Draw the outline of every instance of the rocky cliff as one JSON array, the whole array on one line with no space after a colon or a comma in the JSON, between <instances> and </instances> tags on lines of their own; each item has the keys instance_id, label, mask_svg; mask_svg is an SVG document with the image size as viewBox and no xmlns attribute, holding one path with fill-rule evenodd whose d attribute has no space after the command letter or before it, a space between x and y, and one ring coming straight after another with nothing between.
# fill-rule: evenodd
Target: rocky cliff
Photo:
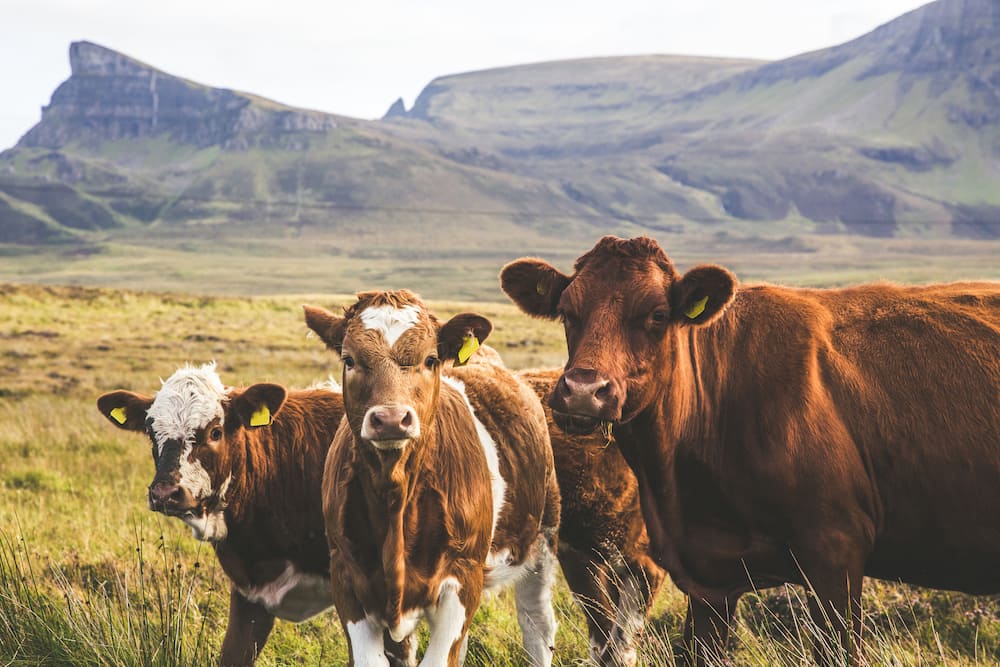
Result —
<instances>
[{"instance_id":1,"label":"rocky cliff","mask_svg":"<svg viewBox=\"0 0 1000 667\"><path fill-rule=\"evenodd\" d=\"M161 135L170 141L202 147L213 145L234 149L277 142L304 149L308 143L301 137L288 137L290 133L321 133L338 126L336 117L326 114L295 109L232 90L211 88L170 75L120 53L89 42L75 42L70 47L71 76L55 90L49 105L43 108L42 120L23 137L18 146L57 148L76 142L87 145Z\"/></svg>"}]
</instances>

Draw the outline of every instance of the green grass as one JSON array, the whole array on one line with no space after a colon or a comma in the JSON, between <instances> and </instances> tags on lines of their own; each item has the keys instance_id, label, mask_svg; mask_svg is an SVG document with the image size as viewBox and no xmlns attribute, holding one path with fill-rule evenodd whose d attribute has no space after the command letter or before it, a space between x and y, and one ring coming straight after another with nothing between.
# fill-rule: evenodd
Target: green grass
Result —
<instances>
[{"instance_id":1,"label":"green grass","mask_svg":"<svg viewBox=\"0 0 1000 667\"><path fill-rule=\"evenodd\" d=\"M0 285L0 540L0 665L187 665L213 662L226 626L228 585L209 547L192 539L186 526L147 511L143 494L152 472L146 440L111 427L95 408L95 398L102 392L120 387L150 393L180 364L217 359L223 381L233 385L268 380L301 387L339 373L331 353L315 338L306 335L300 303L339 307L352 299L332 294L242 298L90 288ZM867 665L994 665L1000 658L1000 622L995 605L988 599L869 582L864 596L869 628L865 648ZM812 644L824 635L806 619L800 589L790 587L749 597L742 603L732 649L736 665L810 664ZM442 316L471 309L489 316L497 327L490 341L512 367L560 364L565 353L559 326L526 318L508 304L437 301L431 307ZM347 645L332 612L298 626L278 621L260 665L342 664ZM485 601L477 613L470 639L469 665L524 665L512 596L508 591ZM673 664L673 647L681 636L684 596L668 584L656 603L641 655L645 665ZM560 580L556 591L557 665L579 665L588 655L583 616Z\"/></svg>"}]
</instances>

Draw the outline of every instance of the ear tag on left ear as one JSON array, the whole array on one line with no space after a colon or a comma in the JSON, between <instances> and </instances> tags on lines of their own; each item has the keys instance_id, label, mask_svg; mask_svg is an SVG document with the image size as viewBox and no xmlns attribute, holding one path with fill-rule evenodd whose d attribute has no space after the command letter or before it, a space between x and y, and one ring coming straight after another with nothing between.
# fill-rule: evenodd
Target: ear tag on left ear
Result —
<instances>
[{"instance_id":1,"label":"ear tag on left ear","mask_svg":"<svg viewBox=\"0 0 1000 667\"><path fill-rule=\"evenodd\" d=\"M269 409L266 405L261 405L256 411L252 413L249 424L253 427L268 426L271 422L271 415Z\"/></svg>"},{"instance_id":2,"label":"ear tag on left ear","mask_svg":"<svg viewBox=\"0 0 1000 667\"><path fill-rule=\"evenodd\" d=\"M545 295L547 291L546 286L542 282L536 283L536 293L541 296Z\"/></svg>"},{"instance_id":3,"label":"ear tag on left ear","mask_svg":"<svg viewBox=\"0 0 1000 667\"><path fill-rule=\"evenodd\" d=\"M695 319L704 312L708 299L707 295L693 304L684 314L690 319Z\"/></svg>"},{"instance_id":4,"label":"ear tag on left ear","mask_svg":"<svg viewBox=\"0 0 1000 667\"><path fill-rule=\"evenodd\" d=\"M114 408L109 412L109 416L120 425L124 425L127 420L127 415L126 410L124 406L121 406Z\"/></svg>"},{"instance_id":5,"label":"ear tag on left ear","mask_svg":"<svg viewBox=\"0 0 1000 667\"><path fill-rule=\"evenodd\" d=\"M464 366L479 347L479 341L474 335L469 334L463 339L463 343L457 354L456 366Z\"/></svg>"}]
</instances>

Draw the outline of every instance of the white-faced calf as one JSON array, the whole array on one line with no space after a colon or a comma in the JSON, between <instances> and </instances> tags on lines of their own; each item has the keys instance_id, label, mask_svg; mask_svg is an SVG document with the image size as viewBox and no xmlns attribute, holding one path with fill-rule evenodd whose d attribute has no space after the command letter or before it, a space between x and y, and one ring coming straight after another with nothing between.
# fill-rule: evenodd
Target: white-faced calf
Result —
<instances>
[{"instance_id":1,"label":"white-faced calf","mask_svg":"<svg viewBox=\"0 0 1000 667\"><path fill-rule=\"evenodd\" d=\"M320 494L323 462L343 413L341 393L326 389L288 391L276 384L257 384L244 388L224 387L212 364L181 368L163 383L155 398L122 390L106 393L98 399L98 410L119 428L149 434L156 471L147 493L150 509L184 520L197 539L211 542L223 570L231 580L230 617L219 661L225 665L251 664L267 640L275 617L300 622L331 606L328 551L323 530Z\"/></svg>"},{"instance_id":2,"label":"white-faced calf","mask_svg":"<svg viewBox=\"0 0 1000 667\"><path fill-rule=\"evenodd\" d=\"M414 294L405 292L365 293L340 316L307 305L306 322L342 359L346 419L338 431L327 458L323 484L323 508L329 542L334 601L349 640L353 665L386 665L382 633L399 642L411 636L422 617L427 617L431 632L422 665L458 665L463 658L469 624L484 590L513 584L525 649L533 665L551 664L556 625L551 602L559 512L559 496L544 413L535 393L497 364L475 364L442 372L442 363L454 359L463 364L493 328L487 319L464 313L441 325Z\"/></svg>"}]
</instances>

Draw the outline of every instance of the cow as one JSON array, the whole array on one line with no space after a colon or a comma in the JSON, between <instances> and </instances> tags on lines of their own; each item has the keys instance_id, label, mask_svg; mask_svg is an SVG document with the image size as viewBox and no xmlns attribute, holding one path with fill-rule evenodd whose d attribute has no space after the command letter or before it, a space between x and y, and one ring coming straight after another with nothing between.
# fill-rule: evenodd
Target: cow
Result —
<instances>
[{"instance_id":1,"label":"cow","mask_svg":"<svg viewBox=\"0 0 1000 667\"><path fill-rule=\"evenodd\" d=\"M327 456L322 490L334 602L349 642L352 665L386 665L381 638L385 630L395 642L408 639L425 616L431 631L421 665L455 665L464 659L468 628L483 591L512 584L527 657L533 665L551 665L557 624L551 604L559 521L559 492L544 413L536 395L499 364L479 363L442 370L445 362L465 363L493 328L485 317L464 312L441 324L414 293L404 291L363 293L339 316L319 307L305 306L306 324L342 358L345 416Z\"/></svg>"},{"instance_id":2,"label":"cow","mask_svg":"<svg viewBox=\"0 0 1000 667\"><path fill-rule=\"evenodd\" d=\"M534 257L514 261L501 269L501 287L525 313L563 322L569 361L549 400L557 425L574 434L612 425L619 446L638 479L641 505L655 557L690 600L684 635L698 660L724 648L736 602L745 591L789 583L807 584L814 623L840 636L828 652L817 646L817 659L832 661L839 650L856 665L862 635L861 592L864 575L975 594L1000 593L1000 483L1000 284L971 282L916 286L881 283L834 289L803 289L764 284L739 287L732 273L717 265L696 265L681 276L660 246L649 237L626 240L608 236L577 260L570 276Z\"/></svg>"},{"instance_id":3,"label":"cow","mask_svg":"<svg viewBox=\"0 0 1000 667\"><path fill-rule=\"evenodd\" d=\"M117 427L149 435L156 472L148 491L149 509L186 522L196 539L211 543L219 563L230 582L229 620L219 658L222 665L251 665L267 641L276 617L299 623L333 606L329 582L329 562L320 497L323 461L344 412L341 392L330 387L288 391L280 385L263 383L241 388L224 387L213 363L180 368L164 382L154 398L122 389L101 395L97 402L99 411ZM387 641L387 650L404 665L412 648Z\"/></svg>"},{"instance_id":4,"label":"cow","mask_svg":"<svg viewBox=\"0 0 1000 667\"><path fill-rule=\"evenodd\" d=\"M633 665L637 662L638 645L648 612L665 578L665 573L649 555L649 542L639 504L636 478L615 445L604 434L568 435L554 424L550 408L544 404L561 499L558 559L570 589L583 608L588 624L590 661L596 665ZM533 389L540 400L546 401L563 371L554 368L516 371L515 375Z\"/></svg>"}]
</instances>

